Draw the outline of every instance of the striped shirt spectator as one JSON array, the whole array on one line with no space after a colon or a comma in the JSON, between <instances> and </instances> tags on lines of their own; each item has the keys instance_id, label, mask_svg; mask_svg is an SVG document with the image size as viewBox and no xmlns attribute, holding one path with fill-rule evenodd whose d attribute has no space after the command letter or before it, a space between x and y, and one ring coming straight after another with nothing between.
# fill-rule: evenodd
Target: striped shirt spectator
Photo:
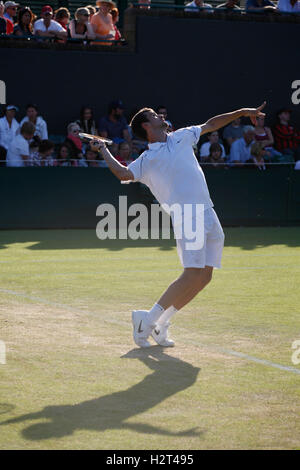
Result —
<instances>
[{"instance_id":1,"label":"striped shirt spectator","mask_svg":"<svg viewBox=\"0 0 300 470\"><path fill-rule=\"evenodd\" d=\"M277 114L278 121L273 130L273 134L275 143L275 147L279 152L283 152L287 150L296 151L300 151L300 133L289 123L290 119L291 111L286 108L282 108Z\"/></svg>"}]
</instances>

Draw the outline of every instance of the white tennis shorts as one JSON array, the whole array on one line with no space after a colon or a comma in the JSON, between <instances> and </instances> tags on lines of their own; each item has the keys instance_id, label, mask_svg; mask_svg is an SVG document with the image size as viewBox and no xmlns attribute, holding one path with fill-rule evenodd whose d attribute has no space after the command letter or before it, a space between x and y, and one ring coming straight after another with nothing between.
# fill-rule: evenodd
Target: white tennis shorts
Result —
<instances>
[{"instance_id":1,"label":"white tennis shorts","mask_svg":"<svg viewBox=\"0 0 300 470\"><path fill-rule=\"evenodd\" d=\"M185 268L203 268L206 266L211 266L217 268L221 268L221 261L224 244L224 233L216 213L213 208L209 208L204 211L204 243L203 248L196 250L186 250L186 243L190 243L194 240L186 239L183 233L181 238L176 240L178 254L182 265Z\"/></svg>"}]
</instances>

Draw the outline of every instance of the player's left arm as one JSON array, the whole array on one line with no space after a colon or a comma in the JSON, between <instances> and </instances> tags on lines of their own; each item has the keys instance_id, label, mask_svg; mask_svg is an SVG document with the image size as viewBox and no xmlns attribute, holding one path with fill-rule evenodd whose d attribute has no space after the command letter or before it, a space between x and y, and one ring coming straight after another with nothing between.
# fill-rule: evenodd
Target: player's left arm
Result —
<instances>
[{"instance_id":1,"label":"player's left arm","mask_svg":"<svg viewBox=\"0 0 300 470\"><path fill-rule=\"evenodd\" d=\"M201 135L208 133L213 132L225 126L236 119L243 117L249 117L254 125L256 125L256 117L263 117L266 115L262 111L266 104L266 101L262 105L257 108L244 108L228 113L218 115L210 119L205 123L201 125L202 130Z\"/></svg>"}]
</instances>

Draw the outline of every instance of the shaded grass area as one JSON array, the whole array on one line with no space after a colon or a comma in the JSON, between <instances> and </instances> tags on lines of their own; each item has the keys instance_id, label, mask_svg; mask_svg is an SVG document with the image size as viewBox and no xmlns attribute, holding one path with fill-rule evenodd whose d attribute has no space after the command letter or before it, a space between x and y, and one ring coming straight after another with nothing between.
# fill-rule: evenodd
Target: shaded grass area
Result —
<instances>
[{"instance_id":1,"label":"shaded grass area","mask_svg":"<svg viewBox=\"0 0 300 470\"><path fill-rule=\"evenodd\" d=\"M1 232L0 285L0 339L6 342L8 363L0 366L1 385L0 396L0 448L19 449L120 449L299 448L300 425L299 414L299 375L228 355L225 351L237 351L286 366L291 366L292 342L299 338L300 228L230 228L225 231L226 239L222 269L215 272L213 282L173 320L172 334L177 346L173 349L165 349L155 346L146 351L135 348L131 336L130 316L132 308L150 308L165 287L181 272L174 241L100 242L92 231L49 231Z\"/></svg>"}]
</instances>

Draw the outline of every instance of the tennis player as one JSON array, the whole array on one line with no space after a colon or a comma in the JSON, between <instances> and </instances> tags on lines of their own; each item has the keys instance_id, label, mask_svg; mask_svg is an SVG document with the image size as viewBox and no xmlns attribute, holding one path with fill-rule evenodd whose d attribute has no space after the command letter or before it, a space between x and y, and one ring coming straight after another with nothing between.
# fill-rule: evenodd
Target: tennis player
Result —
<instances>
[{"instance_id":1,"label":"tennis player","mask_svg":"<svg viewBox=\"0 0 300 470\"><path fill-rule=\"evenodd\" d=\"M148 150L144 151L138 158L127 167L123 166L111 155L104 142L94 140L91 145L95 150L99 150L114 175L121 180L128 181L142 182L148 186L160 204L170 207L174 204L178 204L183 208L185 204L200 205L204 208L204 240L203 247L199 250L187 249L187 242L191 242L190 238L186 239L184 230L179 231L182 236L177 238L175 233L178 254L183 267L183 273L167 289L149 311L143 310L136 310L132 312L133 336L135 343L140 347L148 347L152 345L148 340L151 335L158 345L166 347L174 347L174 341L169 338L168 331L171 317L188 303L212 280L213 268L221 268L221 260L224 243L224 235L221 225L213 208L204 174L195 156L193 148L197 143L201 135L213 132L235 120L241 117L249 117L254 125L257 117L265 116L262 110L265 106L265 101L259 108L244 108L228 113L213 117L203 124L183 128L171 133L167 133L167 124L162 116L159 116L152 108L143 108L132 118L131 125L134 135L149 143Z\"/></svg>"}]
</instances>

